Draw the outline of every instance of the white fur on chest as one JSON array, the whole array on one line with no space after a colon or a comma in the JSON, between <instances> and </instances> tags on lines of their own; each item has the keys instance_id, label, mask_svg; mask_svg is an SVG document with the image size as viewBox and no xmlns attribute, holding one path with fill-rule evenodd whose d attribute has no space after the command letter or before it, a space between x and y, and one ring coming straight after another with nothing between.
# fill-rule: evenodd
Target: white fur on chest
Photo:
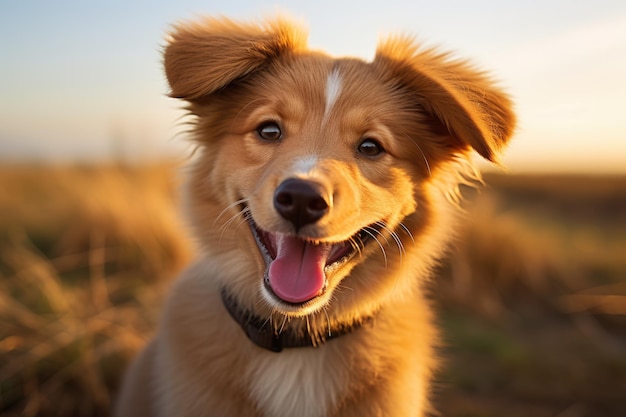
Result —
<instances>
[{"instance_id":1,"label":"white fur on chest","mask_svg":"<svg viewBox=\"0 0 626 417\"><path fill-rule=\"evenodd\" d=\"M327 356L322 347L318 349L312 348L301 348L287 349L280 353L268 353L260 356L256 362L250 364L248 376L252 398L257 404L265 417L322 417L327 415L341 396L342 387L346 387L347 381L347 373L344 369L346 364L328 363Z\"/></svg>"}]
</instances>

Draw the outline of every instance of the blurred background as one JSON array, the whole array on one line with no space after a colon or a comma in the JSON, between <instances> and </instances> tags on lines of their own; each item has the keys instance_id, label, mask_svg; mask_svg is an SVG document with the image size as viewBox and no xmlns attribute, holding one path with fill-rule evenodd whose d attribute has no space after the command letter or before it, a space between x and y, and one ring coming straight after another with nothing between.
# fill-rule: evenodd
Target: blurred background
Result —
<instances>
[{"instance_id":1,"label":"blurred background","mask_svg":"<svg viewBox=\"0 0 626 417\"><path fill-rule=\"evenodd\" d=\"M28 0L0 2L0 261L0 416L106 416L125 365L153 333L164 291L194 253L178 209L179 171L191 149L183 134L181 105L168 97L159 54L170 23L208 13L253 20L285 11L310 29L309 45L335 54L372 58L379 37L400 31L414 34L428 46L438 45L489 69L515 100L521 126L503 160L509 172L486 170L484 190L466 192L467 218L458 244L442 264L432 292L444 333L443 356L448 362L437 377L436 404L444 416L622 417L626 415L626 124L622 104L626 93L626 4L622 1L530 1L519 4L491 1L462 2L356 1L112 1L100 4L75 1L38 2Z\"/></svg>"}]
</instances>

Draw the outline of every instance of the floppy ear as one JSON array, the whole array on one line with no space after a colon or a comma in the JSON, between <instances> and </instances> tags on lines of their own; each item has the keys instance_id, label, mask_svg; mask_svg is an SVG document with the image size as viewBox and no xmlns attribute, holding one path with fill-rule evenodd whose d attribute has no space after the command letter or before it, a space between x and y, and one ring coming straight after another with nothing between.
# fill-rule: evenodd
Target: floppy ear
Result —
<instances>
[{"instance_id":1,"label":"floppy ear","mask_svg":"<svg viewBox=\"0 0 626 417\"><path fill-rule=\"evenodd\" d=\"M462 144L469 145L485 158L493 162L497 162L499 152L511 137L515 124L515 119L509 98L495 87L493 83L485 73L478 71L466 62L451 60L448 54L440 53L433 49L421 50L408 38L393 38L379 45L373 64L380 67L384 71L391 71L391 77L414 92L417 100L429 114L442 123L448 133Z\"/></svg>"},{"instance_id":2,"label":"floppy ear","mask_svg":"<svg viewBox=\"0 0 626 417\"><path fill-rule=\"evenodd\" d=\"M168 41L164 53L164 67L171 90L170 96L190 100L197 99L211 94L237 79L245 76L259 69L274 59L285 53L306 47L306 39L303 33L294 26L282 20L263 25L241 24L224 18L220 19L208 18L197 22L183 23L175 26L169 34Z\"/></svg>"}]
</instances>

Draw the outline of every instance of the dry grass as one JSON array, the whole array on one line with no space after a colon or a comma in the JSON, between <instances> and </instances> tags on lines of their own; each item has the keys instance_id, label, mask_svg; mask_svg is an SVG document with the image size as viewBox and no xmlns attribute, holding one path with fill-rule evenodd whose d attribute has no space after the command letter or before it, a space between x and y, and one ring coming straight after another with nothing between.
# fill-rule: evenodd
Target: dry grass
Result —
<instances>
[{"instance_id":1,"label":"dry grass","mask_svg":"<svg viewBox=\"0 0 626 417\"><path fill-rule=\"evenodd\" d=\"M455 301L472 300L473 305L497 316L514 299L530 299L543 302L565 313L588 311L592 313L622 315L626 314L626 186L626 178L560 177L520 177L492 176L487 178L488 187L469 203L468 219L462 238L450 259L452 289L457 295Z\"/></svg>"},{"instance_id":2,"label":"dry grass","mask_svg":"<svg viewBox=\"0 0 626 417\"><path fill-rule=\"evenodd\" d=\"M617 400L626 388L626 339L626 179L542 179L492 176L486 179L492 187L470 198L467 221L457 250L451 256L434 291L442 308L443 324L450 343L451 369L441 378L448 386L441 407L446 416L532 415L537 416L622 416L626 410ZM0 404L0 415L59 416L107 415L124 366L152 333L162 295L170 280L190 258L192 249L176 210L176 164L164 164L152 166L0 167Z\"/></svg>"},{"instance_id":3,"label":"dry grass","mask_svg":"<svg viewBox=\"0 0 626 417\"><path fill-rule=\"evenodd\" d=\"M487 180L489 187L470 200L465 228L456 251L452 253L435 290L442 307L442 321L448 343L445 354L451 362L441 379L446 388L439 409L447 416L529 416L616 417L626 415L626 403L623 398L626 387L626 234L626 178L528 177L489 176Z\"/></svg>"},{"instance_id":4,"label":"dry grass","mask_svg":"<svg viewBox=\"0 0 626 417\"><path fill-rule=\"evenodd\" d=\"M108 415L112 395L119 381L120 371L151 334L162 292L168 281L188 260L191 250L174 207L174 168L171 164L136 168L114 166L45 168L39 167L15 167L0 170L0 319L3 324L0 334L0 410L17 415L33 416L38 415Z\"/></svg>"}]
</instances>

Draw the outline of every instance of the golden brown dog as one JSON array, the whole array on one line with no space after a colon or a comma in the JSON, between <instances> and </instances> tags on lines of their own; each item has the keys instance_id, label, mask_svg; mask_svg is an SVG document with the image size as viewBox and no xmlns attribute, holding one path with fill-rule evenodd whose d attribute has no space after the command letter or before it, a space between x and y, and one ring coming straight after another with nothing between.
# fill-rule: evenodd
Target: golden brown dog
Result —
<instances>
[{"instance_id":1,"label":"golden brown dog","mask_svg":"<svg viewBox=\"0 0 626 417\"><path fill-rule=\"evenodd\" d=\"M155 338L131 366L117 404L117 416L259 416L270 417L375 416L396 417L425 415L429 409L429 384L436 362L434 351L438 337L423 286L454 232L459 184L476 177L468 157L472 149L493 162L513 131L514 119L509 102L484 73L433 49L423 49L404 36L381 43L372 62L348 58L338 60L306 48L304 34L284 20L258 25L237 23L222 18L177 25L168 40L163 59L172 97L186 100L193 123L192 134L199 147L187 188L189 213L202 254L174 285Z\"/></svg>"}]
</instances>

